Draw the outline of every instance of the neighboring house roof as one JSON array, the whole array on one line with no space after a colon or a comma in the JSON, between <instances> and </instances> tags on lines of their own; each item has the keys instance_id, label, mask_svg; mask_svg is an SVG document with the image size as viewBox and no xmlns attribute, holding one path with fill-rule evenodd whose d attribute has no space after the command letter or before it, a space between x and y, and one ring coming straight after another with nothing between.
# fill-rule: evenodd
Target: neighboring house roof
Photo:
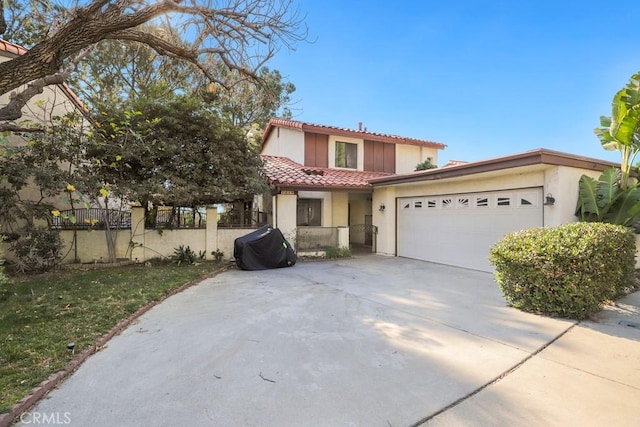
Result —
<instances>
[{"instance_id":1,"label":"neighboring house roof","mask_svg":"<svg viewBox=\"0 0 640 427\"><path fill-rule=\"evenodd\" d=\"M0 52L4 52L12 54L16 56L24 55L27 51L27 49L13 43L0 39Z\"/></svg>"},{"instance_id":2,"label":"neighboring house roof","mask_svg":"<svg viewBox=\"0 0 640 427\"><path fill-rule=\"evenodd\" d=\"M333 189L354 190L365 190L370 191L371 187L368 180L389 176L389 173L355 171L351 170L313 167L307 167L285 157L262 155L266 177L269 184L277 187L295 190L329 190Z\"/></svg>"},{"instance_id":3,"label":"neighboring house roof","mask_svg":"<svg viewBox=\"0 0 640 427\"><path fill-rule=\"evenodd\" d=\"M608 168L619 167L620 164L541 148L523 153L479 161L466 163L460 165L423 171L407 174L402 174L370 179L372 186L397 184L436 180L466 176L481 173L498 171L518 167L540 165L546 165L565 166L597 171L603 171Z\"/></svg>"},{"instance_id":4,"label":"neighboring house roof","mask_svg":"<svg viewBox=\"0 0 640 427\"><path fill-rule=\"evenodd\" d=\"M397 144L402 144L424 146L439 149L444 149L447 145L440 143L431 141L373 132L365 130L356 130L325 125L321 125L291 120L279 119L271 119L268 123L262 135L263 146L272 131L277 127L295 129L307 132L322 134L351 137Z\"/></svg>"},{"instance_id":5,"label":"neighboring house roof","mask_svg":"<svg viewBox=\"0 0 640 427\"><path fill-rule=\"evenodd\" d=\"M0 39L0 56L13 57L24 55L28 50L25 48L16 44ZM70 101L84 114L87 119L92 120L92 118L88 110L84 104L65 82L61 84L57 85L65 94Z\"/></svg>"},{"instance_id":6,"label":"neighboring house roof","mask_svg":"<svg viewBox=\"0 0 640 427\"><path fill-rule=\"evenodd\" d=\"M465 161L449 160L447 163L442 166L444 168L454 166L456 166L469 163L470 162Z\"/></svg>"}]
</instances>

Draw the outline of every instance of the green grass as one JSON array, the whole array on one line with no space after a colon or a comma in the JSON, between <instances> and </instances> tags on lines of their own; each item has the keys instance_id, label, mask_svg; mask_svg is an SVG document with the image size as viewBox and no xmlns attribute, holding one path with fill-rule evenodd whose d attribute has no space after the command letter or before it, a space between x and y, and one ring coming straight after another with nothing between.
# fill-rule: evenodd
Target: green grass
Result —
<instances>
[{"instance_id":1,"label":"green grass","mask_svg":"<svg viewBox=\"0 0 640 427\"><path fill-rule=\"evenodd\" d=\"M170 263L161 263L148 267L138 265L89 271L66 271L33 276L12 277L12 284L0 287L0 413L7 412L36 386L61 369L74 357L67 349L67 342L74 342L76 355L95 344L99 338L146 303L160 298L172 290L192 280L205 277L220 269L220 263L205 262L197 265L178 265Z\"/></svg>"}]
</instances>

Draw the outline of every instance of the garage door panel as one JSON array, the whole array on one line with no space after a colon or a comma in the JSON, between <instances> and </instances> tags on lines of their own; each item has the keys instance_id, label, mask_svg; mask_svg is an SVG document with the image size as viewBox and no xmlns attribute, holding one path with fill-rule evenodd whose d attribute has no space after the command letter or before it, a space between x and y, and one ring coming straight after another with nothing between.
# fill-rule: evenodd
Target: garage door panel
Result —
<instances>
[{"instance_id":1,"label":"garage door panel","mask_svg":"<svg viewBox=\"0 0 640 427\"><path fill-rule=\"evenodd\" d=\"M490 248L507 233L527 228L539 227L543 225L541 188L529 188L515 191L501 191L484 193L400 198L398 202L398 223L397 227L398 255L413 258L487 271L493 271L488 259Z\"/></svg>"}]
</instances>

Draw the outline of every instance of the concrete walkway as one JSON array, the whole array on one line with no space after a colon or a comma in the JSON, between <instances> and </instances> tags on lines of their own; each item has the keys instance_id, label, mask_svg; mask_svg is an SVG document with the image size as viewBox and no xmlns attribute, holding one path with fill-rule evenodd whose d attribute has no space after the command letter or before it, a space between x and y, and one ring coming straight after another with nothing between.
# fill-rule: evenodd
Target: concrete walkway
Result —
<instances>
[{"instance_id":1,"label":"concrete walkway","mask_svg":"<svg viewBox=\"0 0 640 427\"><path fill-rule=\"evenodd\" d=\"M31 415L57 413L60 419L76 426L268 426L551 425L637 425L640 418L640 329L619 324L621 319L640 322L640 294L631 295L616 308L602 313L600 322L573 322L526 314L506 306L491 274L398 258L367 256L341 261L300 263L292 268L258 272L229 271L189 289L156 306L85 363L73 376L31 410Z\"/></svg>"}]
</instances>

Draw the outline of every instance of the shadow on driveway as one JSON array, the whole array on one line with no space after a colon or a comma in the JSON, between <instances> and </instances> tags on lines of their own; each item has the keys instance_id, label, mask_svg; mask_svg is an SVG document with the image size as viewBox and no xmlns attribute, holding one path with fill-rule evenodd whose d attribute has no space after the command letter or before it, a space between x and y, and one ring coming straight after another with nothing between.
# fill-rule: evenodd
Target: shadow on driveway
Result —
<instances>
[{"instance_id":1,"label":"shadow on driveway","mask_svg":"<svg viewBox=\"0 0 640 427\"><path fill-rule=\"evenodd\" d=\"M225 272L166 300L142 316L139 321L114 338L105 349L93 356L70 378L31 411L68 413L71 425L86 426L196 425L231 426L406 426L416 424L501 377L569 329L575 322L532 315L507 307L491 274L400 258L365 256L348 260L300 263L291 268L251 272L235 270ZM463 413L452 421L466 418Z\"/></svg>"}]
</instances>

